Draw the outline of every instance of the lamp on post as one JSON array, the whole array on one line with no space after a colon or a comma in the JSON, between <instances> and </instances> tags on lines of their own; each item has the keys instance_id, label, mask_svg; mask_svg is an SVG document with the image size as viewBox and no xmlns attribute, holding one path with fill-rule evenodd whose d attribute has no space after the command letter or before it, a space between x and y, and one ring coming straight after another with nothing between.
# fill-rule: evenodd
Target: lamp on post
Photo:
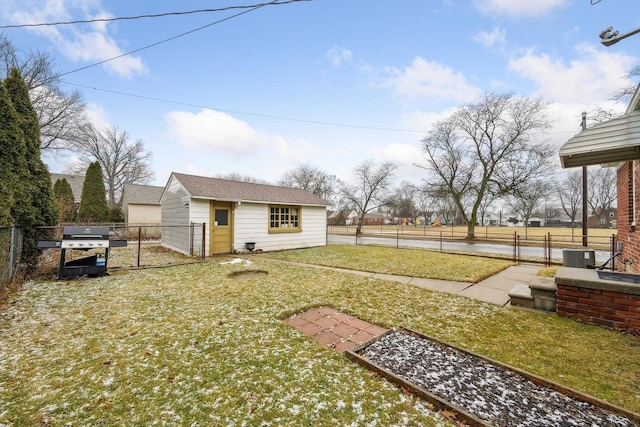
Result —
<instances>
[{"instance_id":1,"label":"lamp on post","mask_svg":"<svg viewBox=\"0 0 640 427\"><path fill-rule=\"evenodd\" d=\"M626 38L636 34L640 33L640 27L634 30L624 34L620 35L618 31L613 29L613 27L609 27L601 32L599 36L603 45L608 47Z\"/></svg>"}]
</instances>

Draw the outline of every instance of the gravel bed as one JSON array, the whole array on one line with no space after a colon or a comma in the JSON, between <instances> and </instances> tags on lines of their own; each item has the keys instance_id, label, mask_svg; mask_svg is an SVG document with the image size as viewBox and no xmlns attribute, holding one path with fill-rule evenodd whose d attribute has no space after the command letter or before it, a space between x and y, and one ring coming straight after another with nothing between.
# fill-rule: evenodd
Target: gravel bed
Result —
<instances>
[{"instance_id":1,"label":"gravel bed","mask_svg":"<svg viewBox=\"0 0 640 427\"><path fill-rule=\"evenodd\" d=\"M363 349L360 353L362 357L379 366L468 412L487 423L498 426L637 426L635 422L627 418L607 412L603 409L567 396L552 389L538 385L516 373L502 368L480 358L408 333L393 331Z\"/></svg>"}]
</instances>

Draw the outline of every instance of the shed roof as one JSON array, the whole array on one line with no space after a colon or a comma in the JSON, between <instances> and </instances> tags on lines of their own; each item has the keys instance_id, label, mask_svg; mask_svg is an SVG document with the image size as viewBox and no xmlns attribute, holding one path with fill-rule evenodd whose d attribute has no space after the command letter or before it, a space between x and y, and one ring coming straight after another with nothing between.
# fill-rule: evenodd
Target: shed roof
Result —
<instances>
[{"instance_id":1,"label":"shed roof","mask_svg":"<svg viewBox=\"0 0 640 427\"><path fill-rule=\"evenodd\" d=\"M640 159L640 85L639 85L629 105L625 114L619 117L597 125L581 132L567 141L560 149L560 159L563 168L567 168L600 164L614 163L631 160Z\"/></svg>"},{"instance_id":2,"label":"shed roof","mask_svg":"<svg viewBox=\"0 0 640 427\"><path fill-rule=\"evenodd\" d=\"M173 172L172 174L183 186L192 198L199 198L223 201L291 204L317 206L328 206L332 204L306 190L272 185L244 182L182 174Z\"/></svg>"},{"instance_id":3,"label":"shed roof","mask_svg":"<svg viewBox=\"0 0 640 427\"><path fill-rule=\"evenodd\" d=\"M128 204L160 205L160 198L165 187L156 186L133 184L125 184L123 188L123 201Z\"/></svg>"},{"instance_id":4,"label":"shed roof","mask_svg":"<svg viewBox=\"0 0 640 427\"><path fill-rule=\"evenodd\" d=\"M79 175L60 174L56 173L50 173L52 185L58 180L64 179L68 182L71 187L74 198L74 203L80 203L84 184L85 176Z\"/></svg>"}]
</instances>

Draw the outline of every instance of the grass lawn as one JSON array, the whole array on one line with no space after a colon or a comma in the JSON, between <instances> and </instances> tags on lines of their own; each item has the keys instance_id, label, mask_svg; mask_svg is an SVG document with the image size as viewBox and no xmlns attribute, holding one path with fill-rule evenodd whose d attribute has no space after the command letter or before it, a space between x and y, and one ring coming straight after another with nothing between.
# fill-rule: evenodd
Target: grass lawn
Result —
<instances>
[{"instance_id":1,"label":"grass lawn","mask_svg":"<svg viewBox=\"0 0 640 427\"><path fill-rule=\"evenodd\" d=\"M480 257L476 256L458 255L415 249L394 249L389 247L328 245L328 246L290 251L265 253L261 256L289 261L350 269L378 273L402 275L407 276L475 283L499 272L515 264L510 261Z\"/></svg>"},{"instance_id":2,"label":"grass lawn","mask_svg":"<svg viewBox=\"0 0 640 427\"><path fill-rule=\"evenodd\" d=\"M449 425L447 420L432 412L426 404L406 394L282 322L283 317L316 306L327 305L385 327L407 326L604 399L636 412L640 411L640 342L638 338L550 315L503 307L407 285L325 270L278 264L253 257L253 265L221 263L219 258L192 265L134 271L80 281L29 283L0 314L0 425L289 425L293 426L376 425ZM228 278L229 273L255 269L267 271L268 275L242 282Z\"/></svg>"}]
</instances>

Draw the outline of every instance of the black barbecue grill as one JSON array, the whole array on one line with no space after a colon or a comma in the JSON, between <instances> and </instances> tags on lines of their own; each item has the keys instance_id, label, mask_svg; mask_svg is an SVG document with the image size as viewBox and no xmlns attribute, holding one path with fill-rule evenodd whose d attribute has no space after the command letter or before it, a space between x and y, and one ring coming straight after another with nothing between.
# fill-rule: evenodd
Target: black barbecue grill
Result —
<instances>
[{"instance_id":1,"label":"black barbecue grill","mask_svg":"<svg viewBox=\"0 0 640 427\"><path fill-rule=\"evenodd\" d=\"M63 228L63 237L61 241L55 240L46 240L38 242L38 248L60 248L61 252L60 256L59 279L64 277L86 275L93 277L104 275L107 273L107 268L109 249L115 247L127 247L127 241L120 239L110 239L110 232L109 227L95 226L97 227L68 226ZM66 251L69 249L86 251L95 249L104 251L87 257L66 262Z\"/></svg>"}]
</instances>

